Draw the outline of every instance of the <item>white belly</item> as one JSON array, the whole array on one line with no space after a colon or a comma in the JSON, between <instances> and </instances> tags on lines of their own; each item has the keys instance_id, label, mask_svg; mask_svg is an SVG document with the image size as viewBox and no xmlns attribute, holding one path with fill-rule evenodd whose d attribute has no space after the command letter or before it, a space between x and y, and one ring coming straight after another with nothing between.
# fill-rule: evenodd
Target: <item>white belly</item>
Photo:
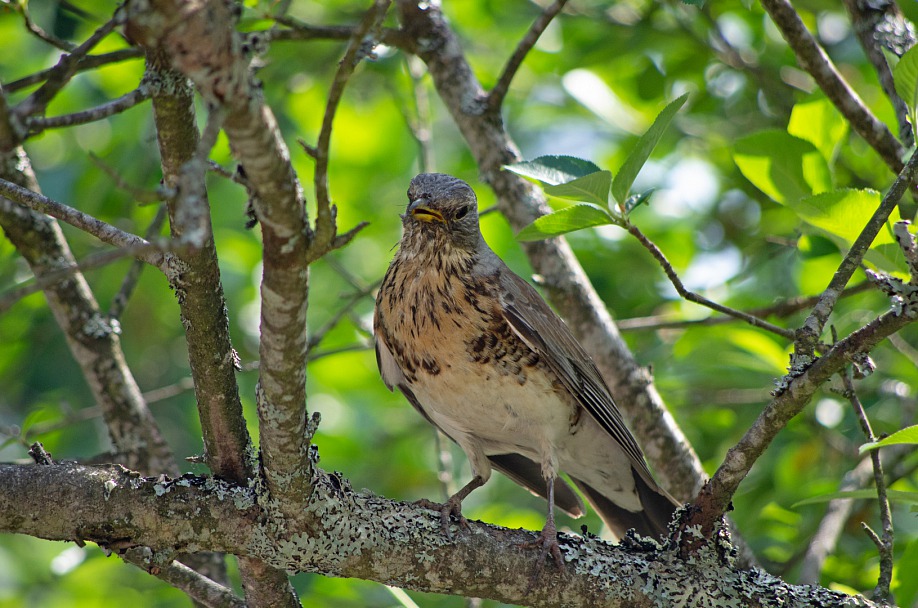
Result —
<instances>
[{"instance_id":1,"label":"white belly","mask_svg":"<svg viewBox=\"0 0 918 608\"><path fill-rule=\"evenodd\" d=\"M558 447L570 433L572 408L554 391L546 376L529 369L526 382L521 385L515 377L496 373L488 366L468 361L443 370L436 376L420 374L411 389L430 418L448 435L462 447L470 459L474 473L487 479L491 470L486 455L519 453L542 465L544 472L556 473L558 468L556 453Z\"/></svg>"}]
</instances>

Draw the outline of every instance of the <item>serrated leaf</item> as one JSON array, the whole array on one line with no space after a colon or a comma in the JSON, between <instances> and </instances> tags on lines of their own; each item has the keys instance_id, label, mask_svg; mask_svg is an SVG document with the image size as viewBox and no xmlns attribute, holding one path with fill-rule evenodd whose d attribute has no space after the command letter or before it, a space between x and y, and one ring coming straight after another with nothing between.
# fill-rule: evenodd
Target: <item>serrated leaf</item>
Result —
<instances>
[{"instance_id":1,"label":"serrated leaf","mask_svg":"<svg viewBox=\"0 0 918 608\"><path fill-rule=\"evenodd\" d=\"M902 100L906 103L910 111L910 116L912 120L913 128L917 127L915 118L918 113L918 49L914 46L901 57L893 70L894 85L897 93Z\"/></svg>"},{"instance_id":2,"label":"serrated leaf","mask_svg":"<svg viewBox=\"0 0 918 608\"><path fill-rule=\"evenodd\" d=\"M655 119L652 125L639 140L635 147L628 156L617 174L612 184L612 192L614 199L622 205L628 197L631 186L665 131L679 110L684 104L688 97L687 92L668 104Z\"/></svg>"},{"instance_id":3,"label":"serrated leaf","mask_svg":"<svg viewBox=\"0 0 918 608\"><path fill-rule=\"evenodd\" d=\"M655 189L651 188L641 193L631 195L626 200L623 206L625 214L630 214L635 208L648 201Z\"/></svg>"},{"instance_id":4,"label":"serrated leaf","mask_svg":"<svg viewBox=\"0 0 918 608\"><path fill-rule=\"evenodd\" d=\"M862 454L868 451L891 445L906 444L918 444L918 425L904 428L879 441L863 444L859 449L859 453Z\"/></svg>"},{"instance_id":5,"label":"serrated leaf","mask_svg":"<svg viewBox=\"0 0 918 608\"><path fill-rule=\"evenodd\" d=\"M559 156L550 155L539 157L530 161L524 161L504 166L505 169L520 175L538 180L548 185L557 185L569 182L593 173L601 171L599 167L590 161L570 156Z\"/></svg>"},{"instance_id":6,"label":"serrated leaf","mask_svg":"<svg viewBox=\"0 0 918 608\"><path fill-rule=\"evenodd\" d=\"M604 207L608 205L608 200L612 177L611 172L602 170L584 176L565 183L544 186L544 190L548 195L574 200L594 203Z\"/></svg>"},{"instance_id":7,"label":"serrated leaf","mask_svg":"<svg viewBox=\"0 0 918 608\"><path fill-rule=\"evenodd\" d=\"M828 163L832 163L839 145L847 133L848 129L848 124L830 101L824 98L800 102L793 107L787 129L789 134L812 143L819 151Z\"/></svg>"},{"instance_id":8,"label":"serrated leaf","mask_svg":"<svg viewBox=\"0 0 918 608\"><path fill-rule=\"evenodd\" d=\"M792 509L801 506L829 502L836 499L877 499L877 494L875 489L858 490L835 492L809 498L798 502L792 505ZM912 492L892 490L887 490L887 496L890 501L909 504L918 504L918 492Z\"/></svg>"},{"instance_id":9,"label":"serrated leaf","mask_svg":"<svg viewBox=\"0 0 918 608\"><path fill-rule=\"evenodd\" d=\"M539 240L594 226L621 223L600 206L588 203L582 203L573 205L538 218L533 223L526 227L517 235L517 239L522 241Z\"/></svg>"},{"instance_id":10,"label":"serrated leaf","mask_svg":"<svg viewBox=\"0 0 918 608\"><path fill-rule=\"evenodd\" d=\"M779 130L768 130L752 134L737 141L734 150L734 161L747 179L776 202L786 205L811 195L831 190L831 174L827 163L813 144Z\"/></svg>"}]
</instances>

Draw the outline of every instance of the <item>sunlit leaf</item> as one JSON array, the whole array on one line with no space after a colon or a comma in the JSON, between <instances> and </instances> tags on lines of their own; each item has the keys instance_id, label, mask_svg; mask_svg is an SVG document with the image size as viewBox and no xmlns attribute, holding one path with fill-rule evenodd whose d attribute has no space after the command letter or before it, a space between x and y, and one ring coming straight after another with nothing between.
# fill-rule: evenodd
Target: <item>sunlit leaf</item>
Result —
<instances>
[{"instance_id":1,"label":"sunlit leaf","mask_svg":"<svg viewBox=\"0 0 918 608\"><path fill-rule=\"evenodd\" d=\"M555 185L548 185L543 188L545 192L553 196L598 204L603 207L607 205L612 176L609 171L598 171L576 179L572 181Z\"/></svg>"},{"instance_id":2,"label":"sunlit leaf","mask_svg":"<svg viewBox=\"0 0 918 608\"><path fill-rule=\"evenodd\" d=\"M812 143L820 152L824 159L830 163L834 160L835 154L838 148L848 131L848 124L830 101L826 97L813 100L799 102L793 106L787 129L789 134Z\"/></svg>"},{"instance_id":3,"label":"sunlit leaf","mask_svg":"<svg viewBox=\"0 0 918 608\"><path fill-rule=\"evenodd\" d=\"M678 111L684 104L688 97L687 92L671 102L662 110L646 133L642 136L623 164L612 183L612 193L615 200L620 203L625 203L631 187L638 174Z\"/></svg>"},{"instance_id":4,"label":"sunlit leaf","mask_svg":"<svg viewBox=\"0 0 918 608\"><path fill-rule=\"evenodd\" d=\"M541 217L521 231L517 236L518 240L525 241L543 239L594 226L620 223L617 219L600 206L587 203L582 203L567 207Z\"/></svg>"},{"instance_id":5,"label":"sunlit leaf","mask_svg":"<svg viewBox=\"0 0 918 608\"><path fill-rule=\"evenodd\" d=\"M765 194L780 204L789 204L807 196L824 192L831 189L831 177L828 165L822 155L812 143L778 130L768 130L752 134L737 141L734 150L734 160L745 177Z\"/></svg>"},{"instance_id":6,"label":"sunlit leaf","mask_svg":"<svg viewBox=\"0 0 918 608\"><path fill-rule=\"evenodd\" d=\"M546 184L553 185L563 184L602 170L590 161L570 156L559 156L549 155L539 157L530 161L524 161L504 166L505 169L520 175L538 180Z\"/></svg>"},{"instance_id":7,"label":"sunlit leaf","mask_svg":"<svg viewBox=\"0 0 918 608\"><path fill-rule=\"evenodd\" d=\"M918 425L904 428L896 432L881 440L864 444L858 449L861 454L867 451L891 445L906 444L918 444Z\"/></svg>"},{"instance_id":8,"label":"sunlit leaf","mask_svg":"<svg viewBox=\"0 0 918 608\"><path fill-rule=\"evenodd\" d=\"M896 91L899 96L907 105L910 111L910 115L914 128L916 121L916 113L918 113L918 50L914 47L901 56L893 71L893 78Z\"/></svg>"},{"instance_id":9,"label":"sunlit leaf","mask_svg":"<svg viewBox=\"0 0 918 608\"><path fill-rule=\"evenodd\" d=\"M880 194L872 190L841 189L812 196L805 197L789 205L805 222L830 234L841 238L850 244L856 239L880 203ZM893 243L893 238L888 230L880 230L873 245ZM895 221L899 219L898 211L894 211L890 220Z\"/></svg>"}]
</instances>

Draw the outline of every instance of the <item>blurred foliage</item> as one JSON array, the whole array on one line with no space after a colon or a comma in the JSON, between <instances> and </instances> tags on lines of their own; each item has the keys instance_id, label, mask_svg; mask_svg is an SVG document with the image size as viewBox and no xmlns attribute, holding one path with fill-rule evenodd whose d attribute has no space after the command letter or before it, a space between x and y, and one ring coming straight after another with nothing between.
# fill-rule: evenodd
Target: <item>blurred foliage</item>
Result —
<instances>
[{"instance_id":1,"label":"blurred foliage","mask_svg":"<svg viewBox=\"0 0 918 608\"><path fill-rule=\"evenodd\" d=\"M676 2L573 0L529 54L507 97L505 121L527 159L547 154L580 156L602 167L620 167L666 102L688 92L689 98L634 184L633 192L657 189L629 218L662 248L689 288L745 311L824 289L840 260L844 245L809 229L792 208L778 203L749 181L735 160L761 132L782 134L801 153L829 159L831 187L884 191L894 178L875 153L838 121L757 4L728 0L701 7ZM371 222L352 245L313 266L309 321L312 332L323 326L356 293L381 278L397 241L408 180L418 171L418 148L407 123L416 120L412 80L401 52L380 48L376 60L361 64L346 90L332 136L330 185L342 228ZM638 361L652 368L658 389L710 473L758 414L786 363L789 345L777 337L736 323L626 333ZM441 496L434 433L401 397L384 389L370 349L322 356L309 366L309 407L324 417L316 439L324 468L342 471L358 487L403 500ZM804 499L836 491L844 474L855 466L862 435L847 402L833 392L834 382L776 439L735 495L733 517L764 567L793 581L826 505L791 506ZM0 423L11 438L0 452L2 461L26 459L25 443L40 439L56 458L85 459L109 448L101 420L81 418L93 400L41 295L31 295L0 318ZM139 205L88 158L91 151L135 187L153 190L161 177L149 103L109 119L70 129L46 131L25 144L45 194L139 234L156 211ZM96 549L8 536L0 538L0 606L186 605L181 594ZM703 319L710 312L680 300L648 253L618 227L606 226L570 235L570 243L616 319L662 315L669 319ZM315 142L332 73L344 49L340 41L274 42L257 69L306 191L311 194L313 165L295 141ZM246 364L258 358L259 230L245 231L245 194L239 187L213 174L207 183L235 347ZM190 376L178 308L166 281L148 268L121 321L125 353L143 391L175 386ZM540 9L535 3L465 0L444 5L482 84L489 87ZM857 386L878 435L914 422L918 380L914 354L918 327L902 333L899 349L886 341L873 355L878 371ZM807 0L794 4L866 104L896 132L894 116L838 2ZM877 555L858 522L879 526L875 502L861 501L821 578L824 585L866 592L876 583ZM137 85L144 69L137 59L81 74L50 104L48 116L77 111L117 97ZM5 84L55 64L60 53L28 33L6 2L0 8L0 81ZM500 476L466 500L466 515L507 526L541 527L543 504ZM476 186L482 210L494 204L459 133L425 77L420 82L431 99L435 169L457 175ZM114 11L111 0L47 1L29 5L36 23L58 36L81 42ZM293 582L309 605L394 607L401 602L382 585L299 574ZM193 395L188 389L152 403L154 414L179 459L203 449ZM898 565L893 588L901 605L915 604L918 525L914 512L894 506ZM367 295L323 340L316 353L367 346L373 299ZM355 24L369 2L293 0L291 15L312 24ZM830 323L844 336L889 306L883 295L869 291L843 299ZM507 223L496 213L483 218L483 232L494 249L523 277L532 272ZM123 261L87 274L103 309L117 292L129 262ZM7 240L0 240L0 293L28 279L29 271ZM916 491L914 453L890 468L896 490ZM275 2L246 0L242 26L247 30L269 27L263 17ZM108 247L65 225L64 230L78 259ZM254 372L238 374L247 417L255 437ZM723 37L749 67L728 66L712 50ZM463 606L464 599L411 594L421 606ZM466 482L469 470L460 452L452 448L452 483ZM211 156L227 168L233 163L223 138ZM597 517L563 524L599 530ZM125 46L111 35L97 52ZM779 322L795 328L805 312ZM14 104L32 89L9 94ZM914 20L918 5L902 5ZM901 212L914 215L911 200Z\"/></svg>"}]
</instances>

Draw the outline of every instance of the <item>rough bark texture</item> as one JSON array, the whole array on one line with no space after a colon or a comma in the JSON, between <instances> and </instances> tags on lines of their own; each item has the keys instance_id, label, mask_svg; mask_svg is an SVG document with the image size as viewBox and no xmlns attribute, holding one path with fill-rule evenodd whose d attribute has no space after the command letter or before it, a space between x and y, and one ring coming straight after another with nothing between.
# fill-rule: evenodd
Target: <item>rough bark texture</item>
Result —
<instances>
[{"instance_id":1,"label":"rough bark texture","mask_svg":"<svg viewBox=\"0 0 918 608\"><path fill-rule=\"evenodd\" d=\"M318 471L313 498L307 509L319 523L314 529L293 529L286 539L273 539L274 523L261 508L256 491L209 478L185 476L176 480L145 478L118 467L95 468L73 465L0 465L0 531L24 533L53 540L93 541L117 551L139 544L152 548L154 559L169 560L172 551L217 550L252 557L278 568L373 580L420 591L457 594L536 606L646 607L659 605L812 607L875 606L871 601L815 587L790 585L759 570L739 570L731 562L729 545L721 537L691 560L681 560L676 551L635 540L615 546L599 540L560 535L566 565L563 570L547 567L535 572L535 552L517 547L535 538L535 533L471 522L471 531L457 532L454 542L442 536L438 514L418 507L351 490L344 479ZM530 573L536 577L530 589Z\"/></svg>"}]
</instances>

